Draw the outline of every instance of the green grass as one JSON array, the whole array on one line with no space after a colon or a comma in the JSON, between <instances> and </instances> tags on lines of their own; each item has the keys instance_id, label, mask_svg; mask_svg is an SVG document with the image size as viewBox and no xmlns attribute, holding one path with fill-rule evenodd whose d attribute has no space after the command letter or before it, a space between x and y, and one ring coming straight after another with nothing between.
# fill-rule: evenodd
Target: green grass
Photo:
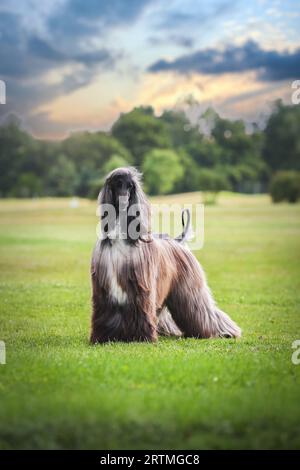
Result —
<instances>
[{"instance_id":1,"label":"green grass","mask_svg":"<svg viewBox=\"0 0 300 470\"><path fill-rule=\"evenodd\" d=\"M70 209L67 200L15 201L0 201L0 340L6 341L7 365L0 365L0 448L96 448L101 449L132 448L156 449L163 448L300 448L299 421L300 366L291 364L292 342L300 337L299 285L300 281L300 205L272 205L267 196L242 196L223 194L217 206L208 206L205 215L205 246L196 254L206 271L209 283L220 306L232 316L244 330L240 341L226 340L160 339L157 344L112 344L91 347L88 343L90 315L90 292L89 269L90 255L96 234L95 202L82 201L79 209ZM199 200L199 194L165 197L164 202Z\"/></svg>"}]
</instances>

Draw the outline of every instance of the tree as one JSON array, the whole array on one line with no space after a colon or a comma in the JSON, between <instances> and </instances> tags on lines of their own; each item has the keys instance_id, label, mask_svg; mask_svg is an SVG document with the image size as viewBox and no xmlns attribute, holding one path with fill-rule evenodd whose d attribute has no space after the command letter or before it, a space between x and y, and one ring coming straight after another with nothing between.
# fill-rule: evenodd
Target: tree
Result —
<instances>
[{"instance_id":1,"label":"tree","mask_svg":"<svg viewBox=\"0 0 300 470\"><path fill-rule=\"evenodd\" d=\"M127 161L131 162L131 157L128 151L112 136L103 132L79 132L73 134L62 142L62 152L73 161L77 167L84 164L94 169L101 168L106 161L113 155L118 154Z\"/></svg>"},{"instance_id":2,"label":"tree","mask_svg":"<svg viewBox=\"0 0 300 470\"><path fill-rule=\"evenodd\" d=\"M272 173L281 169L300 169L300 106L286 106L278 101L268 121L265 132L257 126L248 131L244 122L240 120L236 121L221 118L213 109L209 108L201 115L199 104L193 99L184 101L184 109L164 111L160 117L156 117L151 107L140 107L120 116L114 125L111 132L80 132L72 134L62 142L48 142L35 139L22 129L17 118L8 119L0 128L0 196L66 195L73 194L84 197L96 195L105 175L117 166L135 165L147 172L146 179L149 190L153 193L181 192L199 190L199 182L208 184L208 173L202 173L206 169L211 170L209 181L220 181L220 174L235 192L258 192L267 190Z\"/></svg>"},{"instance_id":3,"label":"tree","mask_svg":"<svg viewBox=\"0 0 300 470\"><path fill-rule=\"evenodd\" d=\"M121 167L125 167L129 166L128 162L122 157L118 155L112 155L109 160L105 163L101 172L101 176L97 176L93 179L91 179L90 184L89 192L88 193L88 197L92 198L96 198L99 193L99 189L103 186L105 179L108 173L109 173L115 169Z\"/></svg>"},{"instance_id":4,"label":"tree","mask_svg":"<svg viewBox=\"0 0 300 470\"><path fill-rule=\"evenodd\" d=\"M190 155L186 152L184 148L178 150L178 154L183 171L183 176L178 180L176 182L172 191L173 192L179 193L195 191L199 191L199 182L198 180L200 168Z\"/></svg>"},{"instance_id":5,"label":"tree","mask_svg":"<svg viewBox=\"0 0 300 470\"><path fill-rule=\"evenodd\" d=\"M281 101L277 101L273 112L270 116L265 129L265 142L263 150L263 158L273 171L280 170L292 170L290 169L300 170L300 109L299 105L290 105L292 106L283 105Z\"/></svg>"},{"instance_id":6,"label":"tree","mask_svg":"<svg viewBox=\"0 0 300 470\"><path fill-rule=\"evenodd\" d=\"M46 194L53 196L71 196L75 194L77 172L74 163L70 160L63 154L60 154L57 159L56 164L49 171L46 181Z\"/></svg>"},{"instance_id":7,"label":"tree","mask_svg":"<svg viewBox=\"0 0 300 470\"><path fill-rule=\"evenodd\" d=\"M23 170L23 162L22 153L24 149L29 147L32 139L29 135L19 128L18 123L10 122L5 125L0 127L0 186L1 196L8 196L12 189L16 187L18 179Z\"/></svg>"},{"instance_id":8,"label":"tree","mask_svg":"<svg viewBox=\"0 0 300 470\"><path fill-rule=\"evenodd\" d=\"M20 124L17 121L13 120L0 127L0 195L5 197L14 195L20 197L39 195L44 195L45 179L49 171L55 164L60 144L56 142L49 142L36 140L20 128Z\"/></svg>"},{"instance_id":9,"label":"tree","mask_svg":"<svg viewBox=\"0 0 300 470\"><path fill-rule=\"evenodd\" d=\"M142 169L144 173L145 187L150 194L163 194L170 193L174 187L175 183L183 176L183 168L180 162L179 156L173 150L153 149L145 156Z\"/></svg>"},{"instance_id":10,"label":"tree","mask_svg":"<svg viewBox=\"0 0 300 470\"><path fill-rule=\"evenodd\" d=\"M121 167L125 167L129 166L129 163L124 158L119 155L116 154L111 156L104 166L104 171L105 175L114 170Z\"/></svg>"},{"instance_id":11,"label":"tree","mask_svg":"<svg viewBox=\"0 0 300 470\"><path fill-rule=\"evenodd\" d=\"M194 161L202 168L211 168L223 162L229 161L226 150L213 139L205 137L200 142L190 141L186 147L187 152L191 155Z\"/></svg>"},{"instance_id":12,"label":"tree","mask_svg":"<svg viewBox=\"0 0 300 470\"><path fill-rule=\"evenodd\" d=\"M24 198L35 197L40 196L43 192L41 179L33 173L29 172L25 173L21 173L18 179L16 185L12 189L9 194L9 196L16 197Z\"/></svg>"},{"instance_id":13,"label":"tree","mask_svg":"<svg viewBox=\"0 0 300 470\"><path fill-rule=\"evenodd\" d=\"M75 133L61 143L62 152L75 164L78 177L76 187L76 194L84 197L90 194L90 188L94 185L94 181L102 177L103 167L110 158L114 155L119 155L124 161L131 162L132 158L130 154L125 147L112 136L103 132L85 132L81 133Z\"/></svg>"},{"instance_id":14,"label":"tree","mask_svg":"<svg viewBox=\"0 0 300 470\"><path fill-rule=\"evenodd\" d=\"M250 162L245 159L245 163L240 163L236 165L218 165L214 167L219 173L225 175L230 184L231 187L234 191L246 193L255 193L259 192L266 187L266 183L269 178L269 169L265 163L262 159L254 159Z\"/></svg>"},{"instance_id":15,"label":"tree","mask_svg":"<svg viewBox=\"0 0 300 470\"><path fill-rule=\"evenodd\" d=\"M166 130L168 134L171 145L174 149L183 148L190 144L192 141L195 145L200 143L202 139L202 135L200 134L199 129L191 124L186 115L183 111L177 110L168 110L163 112L159 119L160 121L164 123Z\"/></svg>"},{"instance_id":16,"label":"tree","mask_svg":"<svg viewBox=\"0 0 300 470\"><path fill-rule=\"evenodd\" d=\"M112 128L112 135L122 143L133 156L135 165L139 166L142 164L145 154L154 148L170 148L171 144L169 136L164 122L154 116L152 108L145 108L141 107L133 109L130 113L121 115Z\"/></svg>"},{"instance_id":17,"label":"tree","mask_svg":"<svg viewBox=\"0 0 300 470\"><path fill-rule=\"evenodd\" d=\"M254 160L259 159L261 155L262 145L262 134L258 131L252 134L246 132L245 124L242 120L232 121L218 117L215 122L215 126L212 131L212 136L217 144L222 148L224 157L221 163L234 165L247 162L250 163Z\"/></svg>"}]
</instances>

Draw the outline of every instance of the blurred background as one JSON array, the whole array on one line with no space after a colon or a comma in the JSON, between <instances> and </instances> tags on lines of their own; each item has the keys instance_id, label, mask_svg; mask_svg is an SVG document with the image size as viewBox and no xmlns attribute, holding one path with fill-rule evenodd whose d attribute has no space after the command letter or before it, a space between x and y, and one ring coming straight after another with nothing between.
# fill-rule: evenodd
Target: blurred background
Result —
<instances>
[{"instance_id":1,"label":"blurred background","mask_svg":"<svg viewBox=\"0 0 300 470\"><path fill-rule=\"evenodd\" d=\"M223 190L247 193L271 192L273 200L295 202L300 196L300 81L299 5L297 1L276 1L258 0L248 3L237 0L190 1L134 0L89 1L77 0L30 0L5 2L0 0L0 79L6 84L6 104L0 104L0 197L77 196L95 198L107 172L118 166L134 165L144 173L145 187L149 194L155 195L202 190L210 195L206 201L214 202L218 192Z\"/></svg>"}]
</instances>

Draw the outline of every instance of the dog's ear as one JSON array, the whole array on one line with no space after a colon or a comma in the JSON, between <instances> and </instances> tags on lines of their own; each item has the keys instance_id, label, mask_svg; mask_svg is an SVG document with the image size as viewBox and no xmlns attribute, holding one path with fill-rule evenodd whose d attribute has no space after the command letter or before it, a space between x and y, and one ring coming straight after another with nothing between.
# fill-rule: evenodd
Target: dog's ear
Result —
<instances>
[{"instance_id":1,"label":"dog's ear","mask_svg":"<svg viewBox=\"0 0 300 470\"><path fill-rule=\"evenodd\" d=\"M109 185L108 179L106 179L103 187L98 196L98 203L99 205L104 204L113 204L113 198L112 191Z\"/></svg>"},{"instance_id":2,"label":"dog's ear","mask_svg":"<svg viewBox=\"0 0 300 470\"><path fill-rule=\"evenodd\" d=\"M145 241L147 240L151 231L151 214L150 205L144 192L142 188L142 184L141 180L142 178L142 174L138 172L135 168L130 168L134 183L135 187L134 197L132 203L138 205L140 226L140 240Z\"/></svg>"},{"instance_id":3,"label":"dog's ear","mask_svg":"<svg viewBox=\"0 0 300 470\"><path fill-rule=\"evenodd\" d=\"M100 217L101 231L101 239L103 240L109 238L109 233L115 228L116 220L116 215L114 206L113 201L113 195L112 190L109 183L109 178L106 178L104 185L98 196L98 213Z\"/></svg>"}]
</instances>

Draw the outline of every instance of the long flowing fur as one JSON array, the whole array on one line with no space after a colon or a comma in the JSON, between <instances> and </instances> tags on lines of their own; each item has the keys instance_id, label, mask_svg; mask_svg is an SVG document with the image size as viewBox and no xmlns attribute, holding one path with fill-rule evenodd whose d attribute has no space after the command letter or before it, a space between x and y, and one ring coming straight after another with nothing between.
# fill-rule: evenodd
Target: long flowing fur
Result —
<instances>
[{"instance_id":1,"label":"long flowing fur","mask_svg":"<svg viewBox=\"0 0 300 470\"><path fill-rule=\"evenodd\" d=\"M155 341L158 334L201 338L222 337L240 337L241 330L230 317L216 306L207 284L205 275L199 263L190 251L181 241L185 236L174 240L169 237L153 237L150 230L150 206L140 184L140 175L134 168L124 168L113 171L107 178L99 199L100 204L108 203L115 204L112 182L115 177L130 177L135 189L131 194L129 204L135 203L140 206L139 217L142 236L135 240L109 239L98 240L93 253L91 267L93 298L93 307L91 337L91 343L111 341Z\"/></svg>"}]
</instances>

